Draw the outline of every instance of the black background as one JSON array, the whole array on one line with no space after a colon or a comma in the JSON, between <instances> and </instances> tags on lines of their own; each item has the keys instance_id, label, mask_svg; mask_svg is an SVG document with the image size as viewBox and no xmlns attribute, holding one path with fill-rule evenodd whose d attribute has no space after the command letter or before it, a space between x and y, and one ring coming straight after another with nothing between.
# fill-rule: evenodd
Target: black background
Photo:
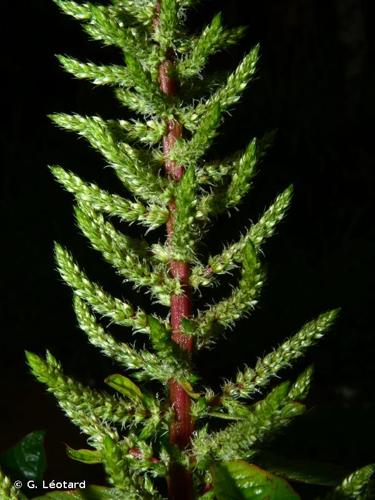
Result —
<instances>
[{"instance_id":1,"label":"black background","mask_svg":"<svg viewBox=\"0 0 375 500\"><path fill-rule=\"evenodd\" d=\"M227 25L249 25L249 32L241 46L213 58L209 68L231 68L256 41L262 45L258 77L224 124L215 154L242 149L251 137L277 127L278 135L274 146L264 163L254 188L237 212L214 223L208 237L211 251L219 251L223 242L233 241L249 222L255 219L280 191L293 182L295 193L292 209L276 235L264 248L269 278L258 310L250 319L244 320L218 344L217 349L199 357L201 369L214 385L235 373L237 367L254 360L322 311L342 306L342 317L324 341L297 368L314 361L316 367L315 384L308 403L312 409L273 445L288 456L317 458L353 468L374 461L374 397L373 268L374 246L373 199L374 184L372 135L375 106L374 90L374 7L369 0L270 0L258 1L205 2L188 22L196 30L218 10L223 10ZM48 347L63 363L67 372L92 385L116 369L89 346L75 325L69 289L63 285L54 268L52 245L55 239L70 247L90 276L115 293L142 303L146 300L125 286L89 247L74 225L71 196L61 190L48 171L47 164L59 164L116 192L122 190L97 153L73 135L55 129L45 115L55 111L100 114L105 117L126 116L108 89L93 89L89 83L75 80L61 70L53 54L66 53L85 60L121 62L119 52L88 41L76 22L59 13L51 0L2 0L3 51L2 134L2 254L1 371L0 452L34 429L47 430L48 478L101 481L101 470L72 463L64 456L64 441L73 446L84 446L84 440L56 406L55 402L29 374L24 362L24 349L42 353Z\"/></svg>"}]
</instances>

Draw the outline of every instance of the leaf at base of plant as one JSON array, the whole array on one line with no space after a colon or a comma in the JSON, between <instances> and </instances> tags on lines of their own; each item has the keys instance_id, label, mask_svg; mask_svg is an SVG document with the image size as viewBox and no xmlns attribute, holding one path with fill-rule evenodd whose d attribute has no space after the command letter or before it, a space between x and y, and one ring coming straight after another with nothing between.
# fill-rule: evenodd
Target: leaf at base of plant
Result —
<instances>
[{"instance_id":1,"label":"leaf at base of plant","mask_svg":"<svg viewBox=\"0 0 375 500\"><path fill-rule=\"evenodd\" d=\"M13 447L0 455L0 465L13 477L17 479L22 479L33 480L37 482L42 480L46 467L46 459L44 447L44 443L45 431L36 431L28 434Z\"/></svg>"},{"instance_id":2,"label":"leaf at base of plant","mask_svg":"<svg viewBox=\"0 0 375 500\"><path fill-rule=\"evenodd\" d=\"M254 465L241 460L217 464L211 468L213 483L215 494L218 500L300 500L299 496L285 480L266 471L255 465Z\"/></svg>"}]
</instances>

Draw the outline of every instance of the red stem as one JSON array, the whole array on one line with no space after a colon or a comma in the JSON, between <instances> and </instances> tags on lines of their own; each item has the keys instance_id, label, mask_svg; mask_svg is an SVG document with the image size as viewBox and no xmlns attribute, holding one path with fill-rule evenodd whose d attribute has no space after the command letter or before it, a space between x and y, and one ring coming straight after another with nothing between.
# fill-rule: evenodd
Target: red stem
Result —
<instances>
[{"instance_id":1,"label":"red stem","mask_svg":"<svg viewBox=\"0 0 375 500\"><path fill-rule=\"evenodd\" d=\"M182 332L182 319L191 316L191 300L189 286L189 279L190 269L188 263L180 261L170 261L170 272L172 276L180 281L183 291L182 295L171 295L171 320L172 340L184 350L191 354L193 350L193 343L192 338ZM169 383L169 393L170 403L174 410L174 420L170 428L169 436L171 444L176 445L182 450L189 445L194 426L191 414L191 400L189 396L178 382L172 379ZM168 487L170 500L193 500L193 483L191 473L178 464L172 464L169 471ZM168 123L168 131L163 140L163 151L165 158L165 171L170 179L179 182L184 174L184 167L168 159L169 152L178 138L182 137L182 125L176 121L172 120ZM173 69L172 57L167 56L166 60L159 66L159 82L161 91L169 97L176 95L177 89L177 82L171 74ZM169 204L170 215L167 224L167 235L169 242L173 235L175 219L176 206L173 199ZM157 21L153 24L157 26Z\"/></svg>"}]
</instances>

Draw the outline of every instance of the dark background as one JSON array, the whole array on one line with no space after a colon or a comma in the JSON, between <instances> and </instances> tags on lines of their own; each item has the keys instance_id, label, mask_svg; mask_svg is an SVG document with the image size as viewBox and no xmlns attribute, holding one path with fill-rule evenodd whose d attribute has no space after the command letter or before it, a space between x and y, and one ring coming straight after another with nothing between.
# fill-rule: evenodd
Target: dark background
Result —
<instances>
[{"instance_id":1,"label":"dark background","mask_svg":"<svg viewBox=\"0 0 375 500\"><path fill-rule=\"evenodd\" d=\"M261 1L205 2L189 21L196 29L222 8L228 25L248 24L249 32L241 46L212 59L211 67L230 69L257 40L262 44L258 78L228 118L215 152L229 152L244 147L251 137L278 127L277 140L240 212L215 222L208 236L212 250L219 251L223 241L232 241L290 182L295 186L295 197L289 216L265 250L269 278L259 309L251 318L240 323L215 350L200 357L202 370L214 384L236 373L236 366L250 363L322 311L341 305L342 317L329 335L297 368L314 361L316 367L315 384L309 402L312 409L273 445L290 456L315 458L354 468L374 461L374 395L373 268L374 248L373 197L374 185L373 120L375 108L374 85L374 4L369 0L267 0ZM89 247L74 225L71 196L61 190L48 171L47 164L59 164L114 191L121 192L121 188L101 159L86 143L53 127L45 116L55 111L100 114L105 117L127 116L114 100L110 89L93 89L89 83L75 80L61 70L53 54L66 53L85 60L121 62L119 52L88 41L76 22L60 14L51 0L2 0L2 24L7 33L3 45L2 69L7 88L2 93L2 231L1 394L0 451L7 449L28 432L38 429L46 429L50 479L101 481L101 470L73 463L64 457L64 441L75 447L84 445L84 440L57 407L52 397L30 376L24 362L24 349L42 353L48 347L63 363L66 370L91 386L116 369L90 347L75 325L69 288L63 286L54 268L51 245L55 239L70 247L90 276L118 295L133 296L135 302L145 301L125 286Z\"/></svg>"}]
</instances>

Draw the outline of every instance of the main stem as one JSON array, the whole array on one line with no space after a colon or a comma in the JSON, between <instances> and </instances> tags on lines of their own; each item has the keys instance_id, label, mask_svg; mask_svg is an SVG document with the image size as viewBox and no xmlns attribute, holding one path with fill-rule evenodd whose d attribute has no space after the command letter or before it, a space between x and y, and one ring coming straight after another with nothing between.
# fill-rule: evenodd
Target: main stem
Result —
<instances>
[{"instance_id":1,"label":"main stem","mask_svg":"<svg viewBox=\"0 0 375 500\"><path fill-rule=\"evenodd\" d=\"M190 268L188 263L181 261L170 261L170 272L172 276L180 281L183 291L182 295L172 295L170 315L171 319L172 340L184 350L191 354L193 350L193 342L191 336L185 335L182 331L182 319L191 316L191 299L189 287L189 280ZM176 445L183 451L188 445L193 431L193 421L191 415L191 399L180 384L172 379L169 383L169 393L170 403L174 410L174 420L171 425L169 436L171 444ZM191 473L179 464L172 464L169 471L168 490L170 500L193 500L193 483ZM165 169L168 176L173 182L179 182L184 174L184 167L168 159L169 152L178 138L182 137L182 125L174 120L170 120L167 125L169 130L163 139L163 150L165 158ZM159 82L161 91L169 97L175 96L177 92L177 81L170 75L173 68L173 55L167 56L165 61L159 66ZM173 199L169 204L170 215L167 224L167 237L170 242L174 231L176 207Z\"/></svg>"}]
</instances>

